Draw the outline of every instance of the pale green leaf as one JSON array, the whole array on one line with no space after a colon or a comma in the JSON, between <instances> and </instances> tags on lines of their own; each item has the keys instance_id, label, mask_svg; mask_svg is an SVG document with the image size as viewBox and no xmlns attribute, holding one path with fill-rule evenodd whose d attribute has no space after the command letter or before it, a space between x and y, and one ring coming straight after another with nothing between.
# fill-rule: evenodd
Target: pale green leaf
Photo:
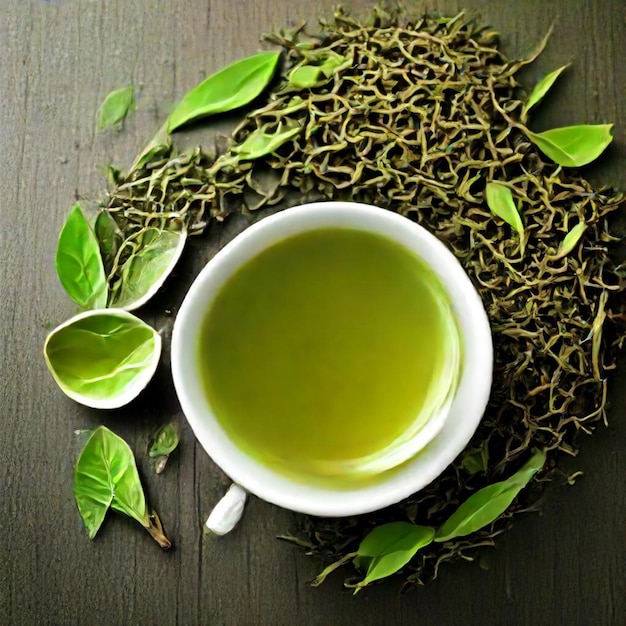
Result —
<instances>
[{"instance_id":1,"label":"pale green leaf","mask_svg":"<svg viewBox=\"0 0 626 626\"><path fill-rule=\"evenodd\" d=\"M492 523L505 512L519 493L543 466L546 458L543 452L535 451L530 460L515 474L505 481L495 483L477 491L462 504L439 529L434 540L438 542L443 542L459 537L465 536L477 531Z\"/></svg>"},{"instance_id":2,"label":"pale green leaf","mask_svg":"<svg viewBox=\"0 0 626 626\"><path fill-rule=\"evenodd\" d=\"M612 141L612 124L604 125L581 125L557 128L540 133L534 133L530 131L525 131L530 140L547 156L557 164L566 167L581 167L595 160L606 148Z\"/></svg>"},{"instance_id":3,"label":"pale green leaf","mask_svg":"<svg viewBox=\"0 0 626 626\"><path fill-rule=\"evenodd\" d=\"M296 67L290 72L289 77L290 84L299 88L310 88L322 83L331 78L335 71L341 64L346 62L345 58L331 51L325 53L323 57L315 60L315 63L309 63L303 64Z\"/></svg>"},{"instance_id":4,"label":"pale green leaf","mask_svg":"<svg viewBox=\"0 0 626 626\"><path fill-rule=\"evenodd\" d=\"M488 206L492 213L502 219L516 230L519 234L520 238L523 243L524 237L524 226L519 212L515 204L511 190L506 186L497 182L488 182L485 193Z\"/></svg>"},{"instance_id":5,"label":"pale green leaf","mask_svg":"<svg viewBox=\"0 0 626 626\"><path fill-rule=\"evenodd\" d=\"M104 268L97 239L92 229L85 218L79 204L75 204L72 209L60 233L55 260L56 269L61 283L68 294L82 309L98 309L106 306L108 292Z\"/></svg>"},{"instance_id":6,"label":"pale green leaf","mask_svg":"<svg viewBox=\"0 0 626 626\"><path fill-rule=\"evenodd\" d=\"M435 536L435 530L430 527L419 526L406 522L392 522L375 528L365 537L358 548L356 560L360 567L367 567L365 578L356 586L355 593L367 584L394 574L407 564L420 549L430 544Z\"/></svg>"},{"instance_id":7,"label":"pale green leaf","mask_svg":"<svg viewBox=\"0 0 626 626\"><path fill-rule=\"evenodd\" d=\"M548 74L537 83L530 94L523 108L521 116L523 122L526 118L529 111L540 102L551 88L560 75L569 65L568 64Z\"/></svg>"},{"instance_id":8,"label":"pale green leaf","mask_svg":"<svg viewBox=\"0 0 626 626\"><path fill-rule=\"evenodd\" d=\"M186 94L178 105L168 118L167 129L169 133L187 123L206 116L230 111L241 107L251 102L263 92L271 80L280 56L280 52L263 52L234 62L206 79Z\"/></svg>"},{"instance_id":9,"label":"pale green leaf","mask_svg":"<svg viewBox=\"0 0 626 626\"><path fill-rule=\"evenodd\" d=\"M145 527L149 524L144 493L142 489L133 454L125 441L104 426L98 426L90 437L80 455L75 469L73 490L78 507L90 539L94 538L103 521L107 511L111 507L135 519Z\"/></svg>"},{"instance_id":10,"label":"pale green leaf","mask_svg":"<svg viewBox=\"0 0 626 626\"><path fill-rule=\"evenodd\" d=\"M133 253L117 271L111 289L111 306L128 310L135 310L147 302L160 288L175 266L181 256L187 236L185 231L162 230L156 227L147 229L136 236L137 251Z\"/></svg>"},{"instance_id":11,"label":"pale green leaf","mask_svg":"<svg viewBox=\"0 0 626 626\"><path fill-rule=\"evenodd\" d=\"M83 404L96 408L112 408L122 406L136 397L153 376L160 356L161 340L157 332L132 314L120 310L108 309L107 310L84 313L75 317L53 330L47 337L44 348L46 363L53 377L63 392L71 398Z\"/></svg>"},{"instance_id":12,"label":"pale green leaf","mask_svg":"<svg viewBox=\"0 0 626 626\"><path fill-rule=\"evenodd\" d=\"M564 238L559 247L555 256L551 258L556 260L566 256L575 248L587 228L587 224L580 222L570 230Z\"/></svg>"},{"instance_id":13,"label":"pale green leaf","mask_svg":"<svg viewBox=\"0 0 626 626\"><path fill-rule=\"evenodd\" d=\"M98 110L96 124L96 131L101 132L107 128L121 124L128 115L133 112L135 107L134 90L132 85L127 87L115 90L108 94Z\"/></svg>"},{"instance_id":14,"label":"pale green leaf","mask_svg":"<svg viewBox=\"0 0 626 626\"><path fill-rule=\"evenodd\" d=\"M272 153L291 139L301 132L301 128L297 127L282 131L279 129L273 133L266 133L260 128L252 132L242 144L231 149L241 161L257 159Z\"/></svg>"},{"instance_id":15,"label":"pale green leaf","mask_svg":"<svg viewBox=\"0 0 626 626\"><path fill-rule=\"evenodd\" d=\"M177 426L174 424L166 424L158 429L152 437L152 444L149 451L149 456L152 457L165 456L169 455L175 450L179 443L179 432Z\"/></svg>"}]
</instances>

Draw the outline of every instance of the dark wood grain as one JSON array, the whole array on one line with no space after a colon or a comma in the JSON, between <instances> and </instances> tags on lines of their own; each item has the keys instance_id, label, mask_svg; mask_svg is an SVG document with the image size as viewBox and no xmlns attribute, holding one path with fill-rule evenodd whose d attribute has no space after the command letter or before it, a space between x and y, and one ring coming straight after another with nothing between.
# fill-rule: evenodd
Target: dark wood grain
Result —
<instances>
[{"instance_id":1,"label":"dark wood grain","mask_svg":"<svg viewBox=\"0 0 626 626\"><path fill-rule=\"evenodd\" d=\"M273 538L292 524L291 514L260 501L252 501L241 526L229 537L219 540L202 536L202 522L228 483L184 427L181 447L162 476L155 476L143 447L153 429L179 411L165 359L147 394L123 411L104 413L84 409L63 397L48 375L40 353L47 330L67 318L73 311L55 276L53 261L58 231L72 202L79 196L85 205L95 204L104 186L98 169L109 161L128 165L170 107L193 83L228 62L258 49L258 35L279 26L329 13L335 0L194 0L189 2L64 0L0 2L0 433L0 624L269 624L547 624L618 625L626 621L626 377L613 384L611 426L586 441L574 466L586 473L574 486L552 494L541 516L527 516L484 557L483 569L473 562L444 567L434 585L398 598L396 582L379 585L356 598L341 592L341 574L333 576L319 590L307 587L319 564ZM595 180L626 183L626 23L622 0L525 0L442 0L436 8L450 13L467 4L501 32L508 52L520 55L532 49L554 19L556 29L545 54L527 73L530 81L570 60L574 65L536 117L537 128L577 122L617 122L616 144L594 169ZM165 554L135 522L112 515L95 542L87 541L71 493L73 465L82 441L73 432L100 423L114 427L138 452L138 463L153 502L176 546ZM174 312L193 276L217 249L247 224L242 219L211 227L208 236L194 243L174 277L145 316L167 335ZM129 82L140 86L138 109L123 132L94 135L94 113L106 93ZM365 0L351 3L356 13L370 5Z\"/></svg>"}]
</instances>

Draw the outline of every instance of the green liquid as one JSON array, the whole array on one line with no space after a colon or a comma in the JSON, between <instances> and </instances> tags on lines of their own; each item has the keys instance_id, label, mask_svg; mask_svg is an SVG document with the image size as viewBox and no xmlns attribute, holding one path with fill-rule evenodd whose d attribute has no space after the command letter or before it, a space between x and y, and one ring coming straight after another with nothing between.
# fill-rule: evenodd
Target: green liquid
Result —
<instances>
[{"instance_id":1,"label":"green liquid","mask_svg":"<svg viewBox=\"0 0 626 626\"><path fill-rule=\"evenodd\" d=\"M311 231L281 241L247 262L221 287L203 323L198 354L207 399L222 427L238 446L259 461L285 473L308 480L341 473L345 466L393 447L415 425L429 402L442 393L436 387L450 365L448 355L456 329L445 291L433 273L417 256L385 237L362 231L336 228Z\"/></svg>"}]
</instances>

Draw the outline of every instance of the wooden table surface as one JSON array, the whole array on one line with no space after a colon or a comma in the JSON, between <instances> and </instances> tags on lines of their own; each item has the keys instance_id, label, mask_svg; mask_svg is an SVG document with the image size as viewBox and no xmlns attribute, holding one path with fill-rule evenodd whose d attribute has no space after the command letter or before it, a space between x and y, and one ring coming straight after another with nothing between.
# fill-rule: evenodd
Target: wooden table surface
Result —
<instances>
[{"instance_id":1,"label":"wooden table surface","mask_svg":"<svg viewBox=\"0 0 626 626\"><path fill-rule=\"evenodd\" d=\"M336 0L189 0L185 2L150 0L0 0L0 457L0 624L156 624L266 625L319 624L533 624L620 625L626 622L626 376L614 382L609 427L586 439L575 466L585 473L574 487L558 490L545 504L543 514L525 517L494 549L486 549L483 563L458 563L444 567L434 585L399 596L397 580L376 586L355 598L341 590L342 574L332 575L320 589L307 586L320 564L274 536L294 526L292 514L258 500L251 501L242 524L231 536L218 540L202 537L202 523L228 483L184 427L180 449L163 475L155 476L144 449L149 434L179 411L165 355L156 378L142 398L123 410L104 413L79 406L62 395L47 372L41 352L47 330L68 318L74 310L56 278L53 262L59 228L76 198L93 207L105 191L101 168L110 162L128 166L175 101L202 77L230 61L257 51L259 35L280 26L330 13ZM505 49L513 56L531 51L554 19L556 28L546 51L528 73L530 81L567 62L574 62L536 118L537 128L583 122L616 122L616 140L608 155L592 172L594 181L626 184L626 14L623 0L440 0L438 9L449 14L467 5L502 33ZM72 495L73 466L81 444L73 432L104 423L126 438L136 452L146 488L176 547L164 553L135 522L112 514L93 543L86 538ZM246 225L242 219L211 227L207 236L194 242L173 279L142 316L168 335L173 320L162 312L177 307L193 277L216 249ZM122 133L94 134L94 113L107 92L131 82L138 88L138 109ZM351 3L356 14L372 5L364 0Z\"/></svg>"}]
</instances>

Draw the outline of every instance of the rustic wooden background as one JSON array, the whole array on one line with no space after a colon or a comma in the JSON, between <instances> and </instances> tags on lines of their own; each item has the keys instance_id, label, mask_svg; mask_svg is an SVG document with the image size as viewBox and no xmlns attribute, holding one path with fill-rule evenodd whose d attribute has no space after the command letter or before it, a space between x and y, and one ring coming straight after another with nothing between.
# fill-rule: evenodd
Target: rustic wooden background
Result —
<instances>
[{"instance_id":1,"label":"rustic wooden background","mask_svg":"<svg viewBox=\"0 0 626 626\"><path fill-rule=\"evenodd\" d=\"M235 624L239 625L346 624L541 624L622 625L626 619L626 376L613 384L611 425L586 441L574 467L586 473L573 487L560 490L545 505L543 514L526 517L492 550L486 549L483 564L460 563L445 567L434 585L399 597L397 581L379 585L355 598L341 591L341 574L332 575L319 590L306 585L320 565L296 549L273 538L293 525L292 515L260 501L252 501L238 531L220 540L202 537L201 524L227 483L185 427L181 446L163 476L155 476L144 449L148 434L178 411L165 357L157 378L142 398L123 411L105 413L88 410L66 399L52 382L40 353L47 330L71 316L73 307L56 279L53 262L58 231L75 198L93 206L105 187L100 168L110 162L128 165L174 103L190 87L225 63L258 50L259 35L276 27L330 13L335 0L189 0L184 2L151 0L0 0L0 452L0 624ZM616 122L616 143L593 171L595 181L626 184L626 14L623 0L439 0L416 5L451 13L467 5L502 33L505 47L513 56L530 52L554 19L555 32L544 55L528 72L529 81L569 61L574 63L535 119L538 128L580 122ZM95 541L88 542L71 495L73 465L81 443L73 431L105 423L132 443L151 498L176 546L164 553L136 523L112 515ZM162 312L178 305L193 276L221 244L246 225L241 220L211 228L206 238L195 242L174 278L144 316L167 335L173 319ZM138 88L138 109L123 132L94 135L94 113L107 92L131 82ZM354 12L367 10L369 0L352 2Z\"/></svg>"}]
</instances>

